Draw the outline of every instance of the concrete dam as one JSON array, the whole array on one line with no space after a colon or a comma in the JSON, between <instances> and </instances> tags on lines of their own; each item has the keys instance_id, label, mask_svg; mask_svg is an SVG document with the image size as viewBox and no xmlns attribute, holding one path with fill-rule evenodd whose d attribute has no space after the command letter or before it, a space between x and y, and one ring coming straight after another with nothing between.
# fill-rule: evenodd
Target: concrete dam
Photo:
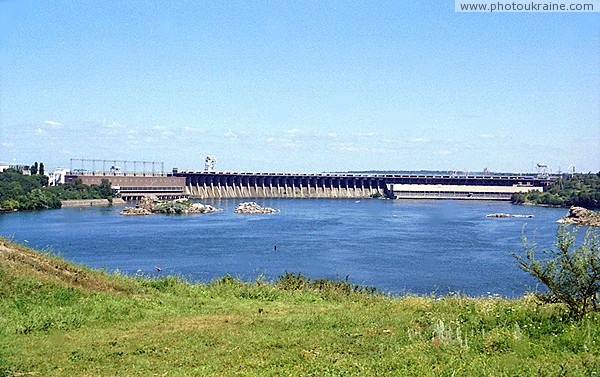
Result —
<instances>
[{"instance_id":1,"label":"concrete dam","mask_svg":"<svg viewBox=\"0 0 600 377\"><path fill-rule=\"evenodd\" d=\"M185 190L187 195L201 199L208 198L366 198L379 195L391 198L453 199L510 200L512 193L536 190L541 192L552 178L533 175L515 175L397 174L308 173L249 173L198 171L174 171L172 176L185 178Z\"/></svg>"}]
</instances>

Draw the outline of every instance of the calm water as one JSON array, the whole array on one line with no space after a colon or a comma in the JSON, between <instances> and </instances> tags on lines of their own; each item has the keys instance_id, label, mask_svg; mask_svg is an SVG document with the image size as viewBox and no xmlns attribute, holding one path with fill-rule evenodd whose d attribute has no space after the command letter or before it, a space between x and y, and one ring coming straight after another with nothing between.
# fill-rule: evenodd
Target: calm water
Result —
<instances>
[{"instance_id":1,"label":"calm water","mask_svg":"<svg viewBox=\"0 0 600 377\"><path fill-rule=\"evenodd\" d=\"M206 215L126 217L118 215L123 207L95 208L76 208L0 215L0 234L39 249L48 248L72 261L93 267L114 269L133 274L138 271L155 276L154 266L160 266L162 274L171 272L188 276L196 280L207 281L228 274L251 280L262 274L271 279L286 271L299 272L312 277L350 277L350 281L397 293L445 293L458 291L471 295L499 294L505 296L519 295L535 283L518 268L509 252L523 250L520 239L524 223L529 237L535 232L538 245L552 247L558 223L554 222L566 213L565 209L517 206L501 202L457 201L414 201L319 199L274 199L256 200L259 204L280 209L282 213L267 215L239 215L232 213L240 199L206 201L225 210L224 212ZM504 219L486 218L487 213L535 214L533 219L510 218Z\"/></svg>"}]
</instances>

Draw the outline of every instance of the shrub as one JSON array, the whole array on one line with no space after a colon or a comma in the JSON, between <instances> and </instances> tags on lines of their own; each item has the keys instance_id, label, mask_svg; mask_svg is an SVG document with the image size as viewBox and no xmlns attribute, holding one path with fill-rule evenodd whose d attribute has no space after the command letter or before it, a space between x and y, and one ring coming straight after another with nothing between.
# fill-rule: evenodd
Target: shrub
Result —
<instances>
[{"instance_id":1,"label":"shrub","mask_svg":"<svg viewBox=\"0 0 600 377\"><path fill-rule=\"evenodd\" d=\"M522 236L525 255L512 254L518 261L521 268L541 282L548 288L548 292L536 294L545 302L560 302L566 304L572 317L580 320L589 310L598 310L600 302L600 243L597 228L589 227L582 244L578 247L574 246L578 229L569 232L566 225L561 225L557 231L557 238L554 249L542 251L546 259L538 259L535 253L536 247L535 242L530 243L524 235Z\"/></svg>"},{"instance_id":2,"label":"shrub","mask_svg":"<svg viewBox=\"0 0 600 377\"><path fill-rule=\"evenodd\" d=\"M344 280L340 279L321 278L313 280L299 273L297 274L285 271L287 272L276 279L276 286L283 290L290 291L304 291L311 290L330 293L337 293L350 294L357 293L369 295L375 294L377 289L374 287L363 286L349 283L349 276L346 276Z\"/></svg>"}]
</instances>

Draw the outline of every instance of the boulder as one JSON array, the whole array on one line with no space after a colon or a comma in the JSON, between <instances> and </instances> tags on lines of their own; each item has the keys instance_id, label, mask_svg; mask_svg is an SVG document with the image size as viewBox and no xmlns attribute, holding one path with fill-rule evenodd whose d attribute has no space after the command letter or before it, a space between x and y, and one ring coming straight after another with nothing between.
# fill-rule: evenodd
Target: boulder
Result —
<instances>
[{"instance_id":1,"label":"boulder","mask_svg":"<svg viewBox=\"0 0 600 377\"><path fill-rule=\"evenodd\" d=\"M568 217L573 218L584 218L589 216L589 215L593 212L585 208L577 206L572 206L569 210Z\"/></svg>"},{"instance_id":2,"label":"boulder","mask_svg":"<svg viewBox=\"0 0 600 377\"><path fill-rule=\"evenodd\" d=\"M188 213L193 214L197 214L195 213L201 214L217 212L222 211L222 209L220 209L213 207L213 206L200 203L193 203L189 208Z\"/></svg>"},{"instance_id":3,"label":"boulder","mask_svg":"<svg viewBox=\"0 0 600 377\"><path fill-rule=\"evenodd\" d=\"M139 200L135 207L126 207L120 214L132 216L139 215L149 215L153 213L176 214L201 214L217 212L222 210L211 206L200 203L193 202L187 199L177 199L169 201L159 200L156 196L148 195Z\"/></svg>"},{"instance_id":4,"label":"boulder","mask_svg":"<svg viewBox=\"0 0 600 377\"><path fill-rule=\"evenodd\" d=\"M149 215L153 213L149 210L144 208L132 207L125 207L123 211L119 214L126 216L140 216Z\"/></svg>"},{"instance_id":5,"label":"boulder","mask_svg":"<svg viewBox=\"0 0 600 377\"><path fill-rule=\"evenodd\" d=\"M600 212L595 212L582 207L573 206L569 209L569 213L565 216L557 221L557 222L565 224L578 225L591 226L600 227Z\"/></svg>"},{"instance_id":6,"label":"boulder","mask_svg":"<svg viewBox=\"0 0 600 377\"><path fill-rule=\"evenodd\" d=\"M151 212L154 210L155 206L159 204L164 201L159 200L155 195L148 195L140 199L136 205L136 208L142 208L147 210Z\"/></svg>"},{"instance_id":7,"label":"boulder","mask_svg":"<svg viewBox=\"0 0 600 377\"><path fill-rule=\"evenodd\" d=\"M486 215L486 217L497 218L532 218L535 216L533 215L525 215L515 214L497 213L493 213L495 214L490 214Z\"/></svg>"},{"instance_id":8,"label":"boulder","mask_svg":"<svg viewBox=\"0 0 600 377\"><path fill-rule=\"evenodd\" d=\"M238 205L238 207L233 211L238 214L266 214L279 212L279 210L267 207L260 207L257 203L253 202L244 202Z\"/></svg>"}]
</instances>

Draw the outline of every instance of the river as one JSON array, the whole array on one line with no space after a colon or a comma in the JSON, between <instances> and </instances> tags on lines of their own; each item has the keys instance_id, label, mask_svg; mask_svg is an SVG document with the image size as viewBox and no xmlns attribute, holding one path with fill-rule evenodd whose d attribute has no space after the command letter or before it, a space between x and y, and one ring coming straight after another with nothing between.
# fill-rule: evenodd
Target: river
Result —
<instances>
[{"instance_id":1,"label":"river","mask_svg":"<svg viewBox=\"0 0 600 377\"><path fill-rule=\"evenodd\" d=\"M241 199L205 201L224 212L203 215L126 217L118 215L124 206L79 208L0 214L0 234L35 248L54 252L69 260L96 268L105 268L130 274L141 273L154 276L158 274L180 274L193 280L206 282L228 274L246 280L253 280L263 275L268 281L287 271L300 272L310 277L349 278L350 282L377 287L380 291L418 294L459 292L475 296L495 294L510 297L520 296L536 283L529 276L520 270L510 252L522 252L521 234L524 228L528 237L534 236L540 248L553 247L558 219L566 214L566 209L523 206L516 206L503 202L414 200L276 199L257 199L260 205L280 209L281 213L266 215L237 215L233 211ZM486 218L487 213L531 214L536 218ZM158 273L153 266L161 267Z\"/></svg>"}]
</instances>

